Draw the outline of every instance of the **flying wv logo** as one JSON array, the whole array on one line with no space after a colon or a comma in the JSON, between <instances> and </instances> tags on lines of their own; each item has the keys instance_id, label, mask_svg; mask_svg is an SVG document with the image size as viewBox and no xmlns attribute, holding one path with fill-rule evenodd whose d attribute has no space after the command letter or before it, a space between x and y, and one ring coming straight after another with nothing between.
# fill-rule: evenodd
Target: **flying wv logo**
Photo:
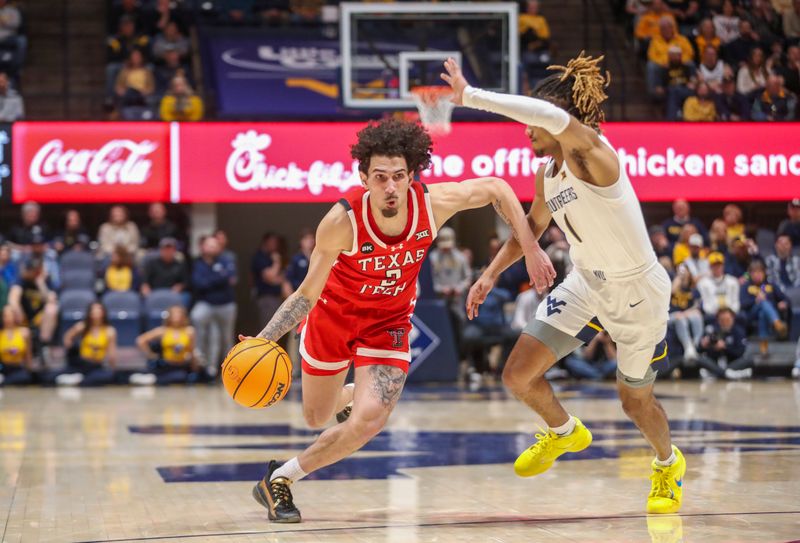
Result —
<instances>
[{"instance_id":1,"label":"flying wv logo","mask_svg":"<svg viewBox=\"0 0 800 543\"><path fill-rule=\"evenodd\" d=\"M560 307L567 305L567 302L558 300L554 297L548 296L547 299L547 315L551 316L556 313L562 313Z\"/></svg>"}]
</instances>

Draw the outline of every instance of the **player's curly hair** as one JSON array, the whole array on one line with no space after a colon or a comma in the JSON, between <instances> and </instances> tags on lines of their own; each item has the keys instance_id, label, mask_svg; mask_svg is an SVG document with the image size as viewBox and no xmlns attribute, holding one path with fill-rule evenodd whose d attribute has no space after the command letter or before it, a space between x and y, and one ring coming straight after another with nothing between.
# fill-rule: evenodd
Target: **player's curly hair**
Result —
<instances>
[{"instance_id":1,"label":"player's curly hair","mask_svg":"<svg viewBox=\"0 0 800 543\"><path fill-rule=\"evenodd\" d=\"M559 72L551 75L540 81L531 92L533 97L546 100L562 108L585 124L597 130L605 118L602 108L602 103L608 98L605 89L609 86L611 79L609 72L603 73L599 65L605 57L592 58L583 51L577 57L570 60L566 66L550 65L547 69Z\"/></svg>"},{"instance_id":2,"label":"player's curly hair","mask_svg":"<svg viewBox=\"0 0 800 543\"><path fill-rule=\"evenodd\" d=\"M431 167L432 140L424 127L415 122L410 122L393 119L385 119L378 122L371 122L357 134L358 141L351 148L351 157L359 162L359 171L368 172L371 157L378 155L393 157L404 157L407 163L411 175Z\"/></svg>"}]
</instances>

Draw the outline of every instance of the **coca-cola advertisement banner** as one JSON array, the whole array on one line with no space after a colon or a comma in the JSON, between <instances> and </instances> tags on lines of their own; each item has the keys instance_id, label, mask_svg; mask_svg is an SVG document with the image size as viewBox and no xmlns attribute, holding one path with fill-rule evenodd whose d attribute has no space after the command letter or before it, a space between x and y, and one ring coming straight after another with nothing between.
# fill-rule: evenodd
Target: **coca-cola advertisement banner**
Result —
<instances>
[{"instance_id":1,"label":"coca-cola advertisement banner","mask_svg":"<svg viewBox=\"0 0 800 543\"><path fill-rule=\"evenodd\" d=\"M800 124L768 124L610 123L604 126L604 133L617 150L622 164L642 201L665 201L680 197L696 200L784 200L800 196ZM350 157L349 149L363 123L220 123L181 125L180 201L201 202L292 202L335 201L347 190L360 184L356 164ZM421 176L424 182L456 181L471 177L498 176L508 180L522 200L533 199L533 180L536 169L548 159L535 156L523 125L512 123L455 123L450 135L435 137L432 167Z\"/></svg>"},{"instance_id":2,"label":"coca-cola advertisement banner","mask_svg":"<svg viewBox=\"0 0 800 543\"><path fill-rule=\"evenodd\" d=\"M69 202L141 202L157 200L179 202L332 202L360 183L356 163L350 158L350 148L364 123L18 123L14 125L14 201ZM665 201L680 197L695 200L785 200L800 196L800 123L726 124L608 123L603 131L617 151L624 169L642 201ZM421 176L423 181L430 183L496 175L507 180L522 200L532 200L534 173L547 158L536 157L522 125L511 123L456 123L449 135L435 137L432 167Z\"/></svg>"},{"instance_id":3,"label":"coca-cola advertisement banner","mask_svg":"<svg viewBox=\"0 0 800 543\"><path fill-rule=\"evenodd\" d=\"M13 125L14 143L13 202L33 200L44 203L59 202L137 202L166 201L169 196L169 125L165 123L138 123L22 122Z\"/></svg>"}]
</instances>

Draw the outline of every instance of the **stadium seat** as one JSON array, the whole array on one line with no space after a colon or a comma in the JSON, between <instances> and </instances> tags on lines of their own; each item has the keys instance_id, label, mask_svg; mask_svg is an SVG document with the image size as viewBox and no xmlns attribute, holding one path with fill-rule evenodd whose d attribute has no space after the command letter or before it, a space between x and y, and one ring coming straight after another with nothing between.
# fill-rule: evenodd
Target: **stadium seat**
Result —
<instances>
[{"instance_id":1,"label":"stadium seat","mask_svg":"<svg viewBox=\"0 0 800 543\"><path fill-rule=\"evenodd\" d=\"M95 275L93 269L71 269L61 270L61 286L62 290L73 290L77 289L82 290L94 290L95 286Z\"/></svg>"},{"instance_id":2,"label":"stadium seat","mask_svg":"<svg viewBox=\"0 0 800 543\"><path fill-rule=\"evenodd\" d=\"M94 257L91 253L82 251L68 251L61 256L59 262L62 273L68 270L89 270L93 271L95 267Z\"/></svg>"},{"instance_id":3,"label":"stadium seat","mask_svg":"<svg viewBox=\"0 0 800 543\"><path fill-rule=\"evenodd\" d=\"M59 296L60 318L60 336L74 324L84 319L88 308L90 304L96 301L96 297L94 291L90 289L71 289L62 291Z\"/></svg>"},{"instance_id":4,"label":"stadium seat","mask_svg":"<svg viewBox=\"0 0 800 543\"><path fill-rule=\"evenodd\" d=\"M117 342L119 346L131 346L135 345L135 339L141 332L142 303L138 293L129 291L122 292L116 291L112 291L107 293L103 296L102 301L107 310L110 324L117 330Z\"/></svg>"},{"instance_id":5,"label":"stadium seat","mask_svg":"<svg viewBox=\"0 0 800 543\"><path fill-rule=\"evenodd\" d=\"M146 326L148 330L161 325L165 316L168 308L175 305L184 305L181 294L168 289L156 289L149 294L144 300L145 310Z\"/></svg>"}]
</instances>

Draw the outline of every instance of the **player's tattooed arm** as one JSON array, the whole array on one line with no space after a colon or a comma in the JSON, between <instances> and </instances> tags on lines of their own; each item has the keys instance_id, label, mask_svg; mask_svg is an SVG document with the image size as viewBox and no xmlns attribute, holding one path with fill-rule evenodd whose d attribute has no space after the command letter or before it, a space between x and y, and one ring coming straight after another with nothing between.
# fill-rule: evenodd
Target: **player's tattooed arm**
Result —
<instances>
[{"instance_id":1,"label":"player's tattooed arm","mask_svg":"<svg viewBox=\"0 0 800 543\"><path fill-rule=\"evenodd\" d=\"M381 403L385 407L389 407L394 405L398 399L402 391L406 377L406 374L399 368L391 366L381 365L373 365L369 367L372 383L372 393Z\"/></svg>"},{"instance_id":2,"label":"player's tattooed arm","mask_svg":"<svg viewBox=\"0 0 800 543\"><path fill-rule=\"evenodd\" d=\"M512 221L508 217L504 211L502 207L502 203L500 199L495 199L492 203L495 210L498 215L509 227L511 232L514 239L518 242L520 241L520 237Z\"/></svg>"},{"instance_id":3,"label":"player's tattooed arm","mask_svg":"<svg viewBox=\"0 0 800 543\"><path fill-rule=\"evenodd\" d=\"M535 198L526 217L529 229L533 232L534 239L539 239L551 221L551 214L545 203L543 183L544 179L544 165L537 172L535 186ZM493 280L523 256L523 251L516 235L507 240L484 272ZM509 221L495 203L495 210L505 221Z\"/></svg>"},{"instance_id":4,"label":"player's tattooed arm","mask_svg":"<svg viewBox=\"0 0 800 543\"><path fill-rule=\"evenodd\" d=\"M341 205L337 204L328 213L319 224L316 234L316 245L311 255L307 275L296 291L286 299L258 336L275 341L297 326L316 304L324 288L331 270L341 252L352 249L354 235L351 223L346 211Z\"/></svg>"},{"instance_id":5,"label":"player's tattooed arm","mask_svg":"<svg viewBox=\"0 0 800 543\"><path fill-rule=\"evenodd\" d=\"M269 322L257 336L270 340L276 341L282 337L288 332L296 327L309 312L312 306L311 301L297 291L284 301Z\"/></svg>"}]
</instances>

